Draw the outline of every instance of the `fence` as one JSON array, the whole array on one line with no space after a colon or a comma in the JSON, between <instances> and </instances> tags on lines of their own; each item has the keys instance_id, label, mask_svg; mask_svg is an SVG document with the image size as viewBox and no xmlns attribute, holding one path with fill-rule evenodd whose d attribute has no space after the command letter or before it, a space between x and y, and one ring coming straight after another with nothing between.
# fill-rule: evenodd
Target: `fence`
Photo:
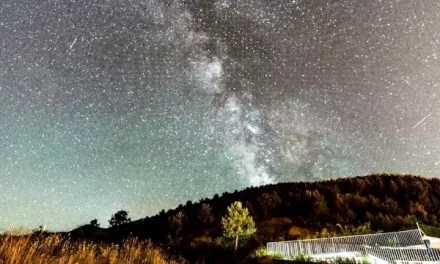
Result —
<instances>
[{"instance_id":1,"label":"fence","mask_svg":"<svg viewBox=\"0 0 440 264\"><path fill-rule=\"evenodd\" d=\"M409 263L407 262L416 263L440 263L440 252L438 249L416 248L397 248L365 247L367 256L372 256L390 263Z\"/></svg>"},{"instance_id":2,"label":"fence","mask_svg":"<svg viewBox=\"0 0 440 264\"><path fill-rule=\"evenodd\" d=\"M363 256L372 259L378 259L384 262L398 263L402 262L409 263L440 263L440 251L437 249L429 249L425 247L423 239L426 234L419 228L405 231L374 234L361 235L337 237L275 242L271 242L267 243L267 249L268 253L279 253L287 259L297 255L307 255L323 259L330 257L342 256L359 257Z\"/></svg>"}]
</instances>

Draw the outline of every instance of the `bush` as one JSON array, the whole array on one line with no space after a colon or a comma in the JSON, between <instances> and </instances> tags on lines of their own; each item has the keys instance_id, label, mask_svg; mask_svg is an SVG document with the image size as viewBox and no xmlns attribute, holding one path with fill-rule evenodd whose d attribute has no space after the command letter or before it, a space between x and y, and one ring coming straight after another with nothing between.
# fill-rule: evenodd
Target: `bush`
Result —
<instances>
[{"instance_id":1,"label":"bush","mask_svg":"<svg viewBox=\"0 0 440 264\"><path fill-rule=\"evenodd\" d=\"M270 257L274 259L284 259L284 255L283 254L278 252L276 253L271 253L267 252L267 251L266 247L262 246L257 249L251 254L251 257L255 258L259 258Z\"/></svg>"},{"instance_id":2,"label":"bush","mask_svg":"<svg viewBox=\"0 0 440 264\"><path fill-rule=\"evenodd\" d=\"M284 255L280 253L272 253L271 255L270 253L270 257L274 258L275 259L281 259L279 260L284 259Z\"/></svg>"},{"instance_id":3,"label":"bush","mask_svg":"<svg viewBox=\"0 0 440 264\"><path fill-rule=\"evenodd\" d=\"M317 262L317 260L311 256L305 255L295 255L290 258L295 261L308 262Z\"/></svg>"},{"instance_id":4,"label":"bush","mask_svg":"<svg viewBox=\"0 0 440 264\"><path fill-rule=\"evenodd\" d=\"M253 257L261 258L264 257L268 256L267 248L262 246L255 250L254 254L253 252Z\"/></svg>"}]
</instances>

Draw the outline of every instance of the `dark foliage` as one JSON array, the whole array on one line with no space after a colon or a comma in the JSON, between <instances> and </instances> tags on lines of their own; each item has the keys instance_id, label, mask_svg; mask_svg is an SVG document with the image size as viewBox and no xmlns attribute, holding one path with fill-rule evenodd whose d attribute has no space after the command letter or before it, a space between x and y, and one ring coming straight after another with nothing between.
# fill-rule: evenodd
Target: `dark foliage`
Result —
<instances>
[{"instance_id":1,"label":"dark foliage","mask_svg":"<svg viewBox=\"0 0 440 264\"><path fill-rule=\"evenodd\" d=\"M109 225L112 227L116 227L131 222L131 218L129 217L128 216L128 212L123 210L121 210L119 211L113 215L109 221Z\"/></svg>"},{"instance_id":2,"label":"dark foliage","mask_svg":"<svg viewBox=\"0 0 440 264\"><path fill-rule=\"evenodd\" d=\"M252 250L271 240L294 239L301 237L300 233L292 234L288 228L300 227L313 233L324 228L334 227L338 224L344 226L357 226L369 221L373 230L389 231L414 228L416 221L434 226L439 225L437 220L440 216L440 180L406 175L391 175L383 174L364 177L348 178L318 182L282 183L258 187L252 187L233 193L225 193L221 196L216 195L211 199L204 199L200 202L193 203L189 201L173 210L162 211L157 215L112 228L109 235L115 242L129 235L152 240L172 249L170 253L182 254L186 258L192 261L198 260L207 263L232 263L238 258L244 259ZM235 258L228 241L222 240L220 221L228 206L235 201L241 201L249 210L257 225L257 233L240 250ZM171 228L169 219L175 219L184 214L184 223L177 232Z\"/></svg>"},{"instance_id":3,"label":"dark foliage","mask_svg":"<svg viewBox=\"0 0 440 264\"><path fill-rule=\"evenodd\" d=\"M100 225L99 221L97 219L93 219L92 221L91 219L90 225L97 227L101 226Z\"/></svg>"}]
</instances>

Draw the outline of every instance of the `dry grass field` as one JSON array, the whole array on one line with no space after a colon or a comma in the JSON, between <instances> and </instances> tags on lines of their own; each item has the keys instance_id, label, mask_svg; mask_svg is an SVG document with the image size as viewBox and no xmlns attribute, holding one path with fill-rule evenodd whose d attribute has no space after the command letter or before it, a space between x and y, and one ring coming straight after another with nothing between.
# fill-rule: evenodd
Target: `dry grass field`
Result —
<instances>
[{"instance_id":1,"label":"dry grass field","mask_svg":"<svg viewBox=\"0 0 440 264\"><path fill-rule=\"evenodd\" d=\"M121 245L113 244L101 244L90 242L77 242L68 240L56 235L22 235L14 233L8 233L0 237L0 264L44 264L48 263L73 264L79 263L83 264L106 263L110 264L129 263L161 264L170 263L185 263L186 261L182 259L170 257L163 251L148 241L139 241L136 239L127 239Z\"/></svg>"}]
</instances>

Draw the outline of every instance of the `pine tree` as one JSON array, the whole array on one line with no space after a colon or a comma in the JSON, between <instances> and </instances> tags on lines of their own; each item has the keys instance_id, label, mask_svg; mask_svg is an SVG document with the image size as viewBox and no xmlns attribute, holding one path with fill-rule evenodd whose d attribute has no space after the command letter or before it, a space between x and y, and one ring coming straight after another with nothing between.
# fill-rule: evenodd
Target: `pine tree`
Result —
<instances>
[{"instance_id":1,"label":"pine tree","mask_svg":"<svg viewBox=\"0 0 440 264\"><path fill-rule=\"evenodd\" d=\"M248 209L242 207L242 202L236 201L227 208L227 215L222 218L221 222L224 236L230 238L235 238L235 252L237 251L239 238L245 238L250 236L256 232L255 223L253 219L249 214Z\"/></svg>"},{"instance_id":2,"label":"pine tree","mask_svg":"<svg viewBox=\"0 0 440 264\"><path fill-rule=\"evenodd\" d=\"M258 201L263 209L264 217L268 216L275 211L275 209L281 205L282 201L278 194L274 191L273 193L263 193L259 198L258 196Z\"/></svg>"},{"instance_id":3,"label":"pine tree","mask_svg":"<svg viewBox=\"0 0 440 264\"><path fill-rule=\"evenodd\" d=\"M199 212L198 218L203 224L207 226L211 225L214 221L214 218L212 213L212 209L210 205L208 204L202 204L202 206Z\"/></svg>"},{"instance_id":4,"label":"pine tree","mask_svg":"<svg viewBox=\"0 0 440 264\"><path fill-rule=\"evenodd\" d=\"M176 215L170 216L169 216L168 220L171 230L174 230L175 238L177 239L182 233L183 227L185 222L187 218L183 212L184 211L179 211Z\"/></svg>"}]
</instances>

